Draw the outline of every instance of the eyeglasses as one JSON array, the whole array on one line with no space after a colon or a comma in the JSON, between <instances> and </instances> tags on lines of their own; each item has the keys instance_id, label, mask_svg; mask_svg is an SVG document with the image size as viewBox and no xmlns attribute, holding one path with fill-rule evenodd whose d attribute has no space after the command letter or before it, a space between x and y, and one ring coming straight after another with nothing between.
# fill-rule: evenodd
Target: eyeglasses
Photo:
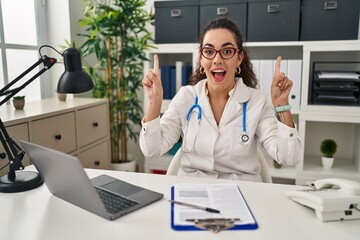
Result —
<instances>
[{"instance_id":1,"label":"eyeglasses","mask_svg":"<svg viewBox=\"0 0 360 240\"><path fill-rule=\"evenodd\" d=\"M200 48L200 52L203 57L207 59L211 59L215 58L216 54L219 53L222 58L225 59L229 59L233 57L236 53L240 51L234 47L228 47L218 50L213 49L215 48L206 47L202 47L204 48Z\"/></svg>"}]
</instances>

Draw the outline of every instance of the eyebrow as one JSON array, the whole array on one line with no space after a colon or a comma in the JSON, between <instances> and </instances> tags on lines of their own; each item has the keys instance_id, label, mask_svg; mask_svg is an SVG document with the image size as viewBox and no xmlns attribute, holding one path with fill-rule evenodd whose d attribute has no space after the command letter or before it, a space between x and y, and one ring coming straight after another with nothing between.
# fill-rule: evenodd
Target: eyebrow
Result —
<instances>
[{"instance_id":1,"label":"eyebrow","mask_svg":"<svg viewBox=\"0 0 360 240\"><path fill-rule=\"evenodd\" d=\"M222 47L230 46L234 46L231 42L227 42L223 44L222 43ZM210 47L215 48L213 44L208 43L203 45L205 46L203 47Z\"/></svg>"}]
</instances>

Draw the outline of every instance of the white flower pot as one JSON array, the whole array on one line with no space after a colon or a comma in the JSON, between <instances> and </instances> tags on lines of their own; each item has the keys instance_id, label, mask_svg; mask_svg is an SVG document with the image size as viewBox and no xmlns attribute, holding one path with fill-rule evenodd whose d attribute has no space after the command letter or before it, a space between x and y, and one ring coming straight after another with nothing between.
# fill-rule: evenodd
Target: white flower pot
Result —
<instances>
[{"instance_id":1,"label":"white flower pot","mask_svg":"<svg viewBox=\"0 0 360 240\"><path fill-rule=\"evenodd\" d=\"M128 154L128 162L116 163L111 163L111 166L112 170L120 171L135 172L136 170L137 161L137 157L131 154Z\"/></svg>"},{"instance_id":2,"label":"white flower pot","mask_svg":"<svg viewBox=\"0 0 360 240\"><path fill-rule=\"evenodd\" d=\"M334 158L322 157L322 162L323 168L328 170L329 168L330 170L332 166L334 161Z\"/></svg>"}]
</instances>

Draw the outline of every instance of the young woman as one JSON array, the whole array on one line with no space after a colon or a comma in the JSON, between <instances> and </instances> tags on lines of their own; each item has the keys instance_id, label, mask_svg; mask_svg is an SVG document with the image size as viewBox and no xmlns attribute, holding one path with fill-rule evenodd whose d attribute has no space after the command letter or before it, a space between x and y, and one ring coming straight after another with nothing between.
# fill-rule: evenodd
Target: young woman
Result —
<instances>
[{"instance_id":1,"label":"young woman","mask_svg":"<svg viewBox=\"0 0 360 240\"><path fill-rule=\"evenodd\" d=\"M167 152L178 140L181 136L183 140L181 149L183 153L180 160L180 167L178 175L257 181L262 181L260 174L260 165L257 154L257 144L261 144L276 161L287 166L296 165L300 160L302 145L290 112L288 101L292 83L280 70L281 58L277 58L271 89L272 105L266 94L256 89L257 81L247 52L243 45L242 35L235 23L225 18L212 20L205 28L200 38L200 53L199 66L191 80L196 85L183 86L172 100L167 110L160 119L160 112L163 96L163 91L159 74L159 64L158 57L154 55L154 69L148 72L142 82L148 99L148 106L142 122L142 129L140 135L140 146L144 155L148 157L157 157Z\"/></svg>"}]
</instances>

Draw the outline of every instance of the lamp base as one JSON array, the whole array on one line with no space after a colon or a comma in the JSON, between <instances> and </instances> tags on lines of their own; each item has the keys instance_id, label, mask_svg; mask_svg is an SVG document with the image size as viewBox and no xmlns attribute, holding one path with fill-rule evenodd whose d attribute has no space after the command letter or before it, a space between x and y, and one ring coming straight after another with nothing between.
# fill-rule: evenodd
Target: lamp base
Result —
<instances>
[{"instance_id":1,"label":"lamp base","mask_svg":"<svg viewBox=\"0 0 360 240\"><path fill-rule=\"evenodd\" d=\"M1 177L0 182L0 192L6 193L10 193L21 192L31 190L36 188L42 185L43 184L43 180L38 173L29 171L16 171L16 176L14 181L9 180L7 176L7 175Z\"/></svg>"}]
</instances>

